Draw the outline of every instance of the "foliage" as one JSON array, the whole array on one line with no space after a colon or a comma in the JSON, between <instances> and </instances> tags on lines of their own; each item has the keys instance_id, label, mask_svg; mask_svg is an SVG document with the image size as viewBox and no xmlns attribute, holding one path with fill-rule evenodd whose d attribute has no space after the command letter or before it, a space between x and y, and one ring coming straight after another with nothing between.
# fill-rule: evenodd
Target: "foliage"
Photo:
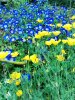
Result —
<instances>
[{"instance_id":1,"label":"foliage","mask_svg":"<svg viewBox=\"0 0 75 100\"><path fill-rule=\"evenodd\" d=\"M75 47L75 9L69 9L64 7L52 6L51 6L46 3L47 4L42 4L42 2L40 3L34 4L24 3L20 5L16 8L12 8L8 9L4 6L0 6L0 100L29 100L74 100L75 98Z\"/></svg>"}]
</instances>

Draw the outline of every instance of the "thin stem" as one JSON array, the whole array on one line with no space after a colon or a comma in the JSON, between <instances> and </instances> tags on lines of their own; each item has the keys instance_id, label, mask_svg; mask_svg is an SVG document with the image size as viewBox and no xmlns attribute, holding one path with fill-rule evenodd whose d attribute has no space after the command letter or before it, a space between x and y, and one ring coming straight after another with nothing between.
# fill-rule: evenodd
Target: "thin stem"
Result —
<instances>
[{"instance_id":1,"label":"thin stem","mask_svg":"<svg viewBox=\"0 0 75 100\"><path fill-rule=\"evenodd\" d=\"M12 64L21 65L25 65L25 62L22 62L10 61L0 59L0 62L6 62Z\"/></svg>"}]
</instances>

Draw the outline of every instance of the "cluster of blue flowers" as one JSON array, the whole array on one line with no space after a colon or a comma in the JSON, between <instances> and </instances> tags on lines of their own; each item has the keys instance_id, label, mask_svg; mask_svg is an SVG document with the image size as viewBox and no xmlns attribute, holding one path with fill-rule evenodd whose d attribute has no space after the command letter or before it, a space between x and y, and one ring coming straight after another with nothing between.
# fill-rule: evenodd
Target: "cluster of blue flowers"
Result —
<instances>
[{"instance_id":1,"label":"cluster of blue flowers","mask_svg":"<svg viewBox=\"0 0 75 100\"><path fill-rule=\"evenodd\" d=\"M20 41L25 42L25 38L27 38L29 36L33 37L36 34L40 31L45 30L50 32L56 30L57 30L56 26L52 27L51 25L50 27L50 24L61 23L64 25L65 24L69 21L68 14L67 16L68 9L64 7L59 8L54 6L53 6L50 8L47 6L44 7L44 6L45 5L41 6L41 3L37 3L36 5L34 4L25 3L22 5L17 9L10 8L10 10L8 10L5 6L1 6L0 4L0 30L3 30L4 33L3 38L4 40L9 42ZM71 34L64 29L65 28L61 28L58 30L66 32L67 35L69 35ZM43 21L42 23L38 23L36 20L38 19L42 19ZM75 14L75 13L74 9L71 13L71 15ZM61 12L60 10L61 8ZM70 21L69 23L71 23Z\"/></svg>"}]
</instances>

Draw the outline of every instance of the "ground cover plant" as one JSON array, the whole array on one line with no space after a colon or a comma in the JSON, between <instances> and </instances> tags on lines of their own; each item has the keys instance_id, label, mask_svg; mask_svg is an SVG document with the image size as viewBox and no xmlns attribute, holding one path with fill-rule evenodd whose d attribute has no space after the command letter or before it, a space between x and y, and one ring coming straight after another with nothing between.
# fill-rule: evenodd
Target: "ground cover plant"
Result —
<instances>
[{"instance_id":1,"label":"ground cover plant","mask_svg":"<svg viewBox=\"0 0 75 100\"><path fill-rule=\"evenodd\" d=\"M75 98L75 47L75 10L74 8L70 9L65 7L51 6L46 3L45 5L42 0L41 2L35 4L33 3L28 3L26 2L15 8L11 7L10 6L10 10L7 6L4 6L0 5L0 100L74 100Z\"/></svg>"}]
</instances>

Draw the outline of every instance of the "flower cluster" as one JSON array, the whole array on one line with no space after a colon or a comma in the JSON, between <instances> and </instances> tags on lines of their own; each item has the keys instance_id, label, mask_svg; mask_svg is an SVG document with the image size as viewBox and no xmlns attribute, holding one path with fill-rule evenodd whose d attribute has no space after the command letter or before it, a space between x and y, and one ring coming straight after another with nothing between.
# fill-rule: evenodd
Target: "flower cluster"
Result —
<instances>
[{"instance_id":1,"label":"flower cluster","mask_svg":"<svg viewBox=\"0 0 75 100\"><path fill-rule=\"evenodd\" d=\"M51 33L47 31L43 31L41 32L37 32L39 33L34 36L36 37L34 38L39 39L45 36L50 36L51 34Z\"/></svg>"},{"instance_id":2,"label":"flower cluster","mask_svg":"<svg viewBox=\"0 0 75 100\"><path fill-rule=\"evenodd\" d=\"M46 41L45 44L48 46L52 45L52 44L56 46L57 45L61 42L60 38L58 41L55 41L55 39L51 39L50 41Z\"/></svg>"},{"instance_id":3,"label":"flower cluster","mask_svg":"<svg viewBox=\"0 0 75 100\"><path fill-rule=\"evenodd\" d=\"M23 60L32 61L34 63L38 63L39 61L39 59L36 54L31 55L29 58L29 55L27 55L23 58L21 59Z\"/></svg>"},{"instance_id":4,"label":"flower cluster","mask_svg":"<svg viewBox=\"0 0 75 100\"><path fill-rule=\"evenodd\" d=\"M36 35L40 31L44 31L53 32L55 36L59 35L61 33L57 31L61 31L62 35L64 31L65 33L66 31L66 36L68 33L68 37L71 33L72 28L75 28L75 22L74 24L75 15L70 16L70 19L67 14L68 13L68 9L62 8L60 6L60 8L52 6L51 8L45 7L45 8L40 5L36 4L37 5L25 3L21 7L17 9L13 9L13 8L9 10L6 7L0 6L0 12L2 15L0 18L0 30L4 30L2 31L6 33L7 34L4 34L2 38L6 41L11 42L19 41L24 42L25 42L24 39L28 37L26 36L30 36L32 37L34 36L39 37L39 35ZM63 13L62 15L60 9L61 9ZM3 17L5 13L6 17ZM11 16L7 18L8 17L11 13ZM67 20L69 19L70 21L68 22ZM60 11L59 13L58 15L58 11ZM54 32L52 31L56 31L56 33ZM57 13L57 15L54 14Z\"/></svg>"}]
</instances>

